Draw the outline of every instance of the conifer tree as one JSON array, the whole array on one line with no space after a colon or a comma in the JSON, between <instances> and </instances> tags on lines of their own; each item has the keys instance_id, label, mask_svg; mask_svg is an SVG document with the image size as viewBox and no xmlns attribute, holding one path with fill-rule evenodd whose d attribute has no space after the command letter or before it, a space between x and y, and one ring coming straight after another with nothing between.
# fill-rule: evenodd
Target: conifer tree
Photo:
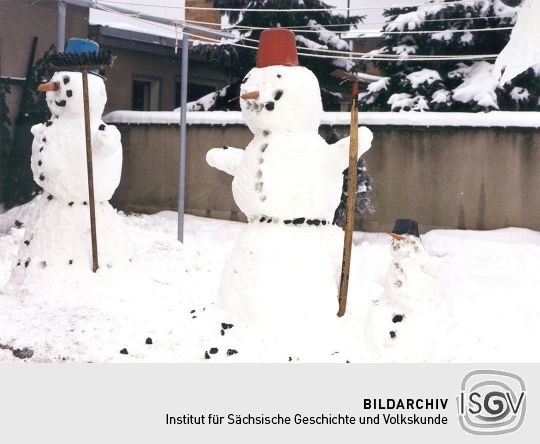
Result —
<instances>
[{"instance_id":1,"label":"conifer tree","mask_svg":"<svg viewBox=\"0 0 540 444\"><path fill-rule=\"evenodd\" d=\"M466 55L498 54L509 41L510 30L477 32L468 30L488 28L510 27L514 24L520 9L515 2L496 0L479 0L461 3L446 0L447 5L438 2L417 7L391 8L383 13L389 19L382 30L399 33L384 35L384 46L376 53L400 56L402 60L398 62L380 61L376 62L384 77L368 86L368 91L360 95L361 107L367 110L459 111L520 110L537 110L540 93L540 66L526 72L509 84L501 86L491 75L494 60L464 61L415 61L408 57L412 55ZM428 33L414 34L418 31L432 31Z\"/></svg>"}]
</instances>

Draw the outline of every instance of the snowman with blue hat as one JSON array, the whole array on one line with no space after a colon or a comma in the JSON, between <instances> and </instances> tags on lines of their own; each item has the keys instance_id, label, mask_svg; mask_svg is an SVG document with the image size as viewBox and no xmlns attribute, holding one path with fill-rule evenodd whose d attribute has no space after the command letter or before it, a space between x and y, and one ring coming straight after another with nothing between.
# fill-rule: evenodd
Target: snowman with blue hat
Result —
<instances>
[{"instance_id":1,"label":"snowman with blue hat","mask_svg":"<svg viewBox=\"0 0 540 444\"><path fill-rule=\"evenodd\" d=\"M32 148L31 165L34 181L44 190L30 205L32 210L25 224L25 233L8 286L22 286L29 275L43 274L56 270L92 269L92 251L90 239L89 194L86 148L85 107L83 96L83 73L71 71L57 71L49 81L40 85L37 90L46 94L46 103L52 115L47 122L33 126L31 130L34 137ZM95 210L100 241L100 255L104 266L111 267L116 259L124 259L131 254L123 223L109 202L120 181L122 162L122 149L120 133L116 127L103 123L102 116L107 99L104 78L95 72L90 71L88 77L88 112L92 151ZM75 57L89 52L91 57L100 50L98 45L90 40L72 39L68 42L64 56ZM117 248L122 241L122 249Z\"/></svg>"}]
</instances>

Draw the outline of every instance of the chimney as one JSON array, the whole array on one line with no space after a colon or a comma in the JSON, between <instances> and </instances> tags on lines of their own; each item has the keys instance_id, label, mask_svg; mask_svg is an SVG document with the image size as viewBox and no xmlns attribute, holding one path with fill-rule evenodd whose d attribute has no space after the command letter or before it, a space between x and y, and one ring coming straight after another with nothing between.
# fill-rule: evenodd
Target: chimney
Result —
<instances>
[{"instance_id":1,"label":"chimney","mask_svg":"<svg viewBox=\"0 0 540 444\"><path fill-rule=\"evenodd\" d=\"M221 21L221 17L218 10L213 9L214 0L185 0L185 7L196 7L213 8L209 10L200 10L186 9L185 14L185 19L189 21L214 23L220 25ZM219 30L222 26L214 26L206 24L201 24L201 26L205 26L209 28Z\"/></svg>"}]
</instances>

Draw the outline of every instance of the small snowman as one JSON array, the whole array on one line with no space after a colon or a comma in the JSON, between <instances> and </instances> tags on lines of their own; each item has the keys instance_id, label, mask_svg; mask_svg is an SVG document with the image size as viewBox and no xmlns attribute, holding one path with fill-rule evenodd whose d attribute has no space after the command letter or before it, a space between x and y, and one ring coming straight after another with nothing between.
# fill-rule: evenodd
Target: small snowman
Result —
<instances>
[{"instance_id":1,"label":"small snowman","mask_svg":"<svg viewBox=\"0 0 540 444\"><path fill-rule=\"evenodd\" d=\"M237 316L254 325L269 325L275 336L281 328L290 341L290 326L335 318L338 307L337 301L343 242L343 231L331 222L341 197L343 171L348 167L349 137L345 138L330 146L317 134L323 110L318 80L312 72L299 65L294 34L287 29L275 28L261 33L256 65L242 80L240 102L243 116L254 137L245 149L227 147L211 149L207 154L208 164L233 176L232 189L235 202L246 215L248 223L236 244L226 264L220 288L219 301ZM372 134L366 127L360 127L359 157L371 147ZM305 329L294 336L312 336L313 330Z\"/></svg>"},{"instance_id":2,"label":"small snowman","mask_svg":"<svg viewBox=\"0 0 540 444\"><path fill-rule=\"evenodd\" d=\"M40 85L39 90L46 93L46 102L51 114L50 121L32 127L33 140L31 162L34 180L44 191L34 199L31 213L25 224L25 233L8 286L17 288L29 281L28 277L50 272L71 272L77 269L91 270L91 251L89 219L82 76L80 72L56 72L48 83ZM123 224L116 212L108 202L119 184L122 164L122 148L120 134L116 127L103 123L102 116L107 97L103 78L97 75L89 74L90 122L93 151L94 181L99 247L104 266L111 267L115 258L125 259L130 248Z\"/></svg>"},{"instance_id":3,"label":"small snowman","mask_svg":"<svg viewBox=\"0 0 540 444\"><path fill-rule=\"evenodd\" d=\"M368 317L367 332L368 340L379 347L396 347L402 349L404 354L401 358L415 359L429 344L430 329L425 327L434 319L432 313L438 302L435 280L438 272L438 267L425 249L420 238L417 222L409 219L397 219L390 236L391 261L384 279L384 293L381 298L376 301Z\"/></svg>"}]
</instances>

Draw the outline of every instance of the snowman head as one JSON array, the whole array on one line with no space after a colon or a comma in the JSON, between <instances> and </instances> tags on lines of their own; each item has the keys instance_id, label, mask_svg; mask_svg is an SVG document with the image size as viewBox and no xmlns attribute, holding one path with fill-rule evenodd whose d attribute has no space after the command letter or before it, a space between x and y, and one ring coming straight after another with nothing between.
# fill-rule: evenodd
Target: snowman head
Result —
<instances>
[{"instance_id":1,"label":"snowman head","mask_svg":"<svg viewBox=\"0 0 540 444\"><path fill-rule=\"evenodd\" d=\"M54 74L50 81L39 86L38 90L46 93L46 99L47 105L53 116L65 118L81 118L84 114L83 95L82 74L79 72L73 72L61 71ZM89 74L88 79L89 101L91 119L101 118L107 100L105 86L102 78L93 74Z\"/></svg>"},{"instance_id":2,"label":"snowman head","mask_svg":"<svg viewBox=\"0 0 540 444\"><path fill-rule=\"evenodd\" d=\"M257 65L243 79L240 91L240 104L245 121L252 132L257 133L265 131L272 132L282 132L317 131L320 121L322 110L322 103L318 81L314 74L306 68L298 66L298 60L295 37L292 31L281 28L267 29L261 33L257 58Z\"/></svg>"},{"instance_id":3,"label":"snowman head","mask_svg":"<svg viewBox=\"0 0 540 444\"><path fill-rule=\"evenodd\" d=\"M256 133L264 131L278 132L317 131L320 122L322 110L322 104L318 80L312 72L306 68L298 66L286 66L278 65L261 68L253 68L244 78L240 92L240 104L245 121L252 132Z\"/></svg>"}]
</instances>

